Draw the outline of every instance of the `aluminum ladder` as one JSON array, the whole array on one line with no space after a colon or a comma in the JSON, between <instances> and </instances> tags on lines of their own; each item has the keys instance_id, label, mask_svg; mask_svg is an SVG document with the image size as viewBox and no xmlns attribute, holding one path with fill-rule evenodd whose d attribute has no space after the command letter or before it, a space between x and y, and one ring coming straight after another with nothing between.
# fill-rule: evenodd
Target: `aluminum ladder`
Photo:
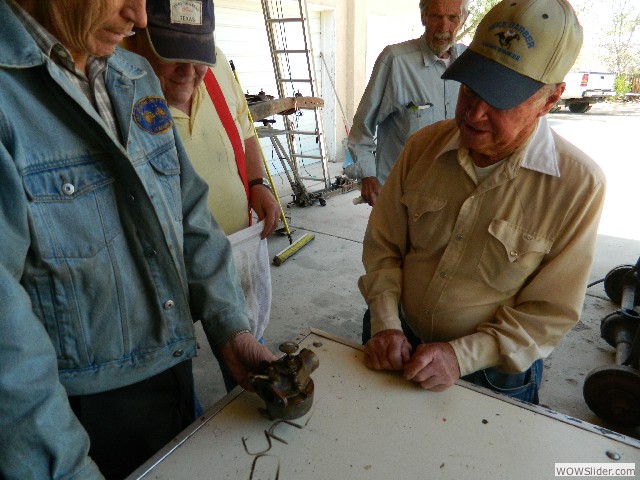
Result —
<instances>
[{"instance_id":1,"label":"aluminum ladder","mask_svg":"<svg viewBox=\"0 0 640 480\"><path fill-rule=\"evenodd\" d=\"M261 0L266 29L279 98L302 96L318 97L315 65L311 43L311 33L306 0ZM324 206L323 193L332 189L328 166L322 114L319 108L305 111L313 114L311 120L302 117L301 111L295 111L283 116L284 130L264 128L260 132L261 137L269 136L276 152L282 162L293 191L294 203L300 206L307 206L318 200ZM305 159L307 164L320 162L322 170L322 177L300 175L301 168L305 168ZM319 192L309 193L304 185L303 180L320 181L325 187ZM286 150L278 138L278 135L286 135ZM286 171L285 160L292 172Z\"/></svg>"}]
</instances>

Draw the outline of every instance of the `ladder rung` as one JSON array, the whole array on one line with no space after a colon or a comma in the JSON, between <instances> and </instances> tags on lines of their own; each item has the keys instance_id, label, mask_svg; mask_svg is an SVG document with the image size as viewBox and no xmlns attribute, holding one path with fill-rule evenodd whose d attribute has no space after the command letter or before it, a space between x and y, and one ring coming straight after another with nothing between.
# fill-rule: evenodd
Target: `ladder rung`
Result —
<instances>
[{"instance_id":1,"label":"ladder rung","mask_svg":"<svg viewBox=\"0 0 640 480\"><path fill-rule=\"evenodd\" d=\"M257 127L256 129L260 137L266 137L282 135L302 135L319 136L318 132L314 131L287 130L276 129L269 127Z\"/></svg>"},{"instance_id":2,"label":"ladder rung","mask_svg":"<svg viewBox=\"0 0 640 480\"><path fill-rule=\"evenodd\" d=\"M266 22L271 23L284 23L299 22L303 22L305 18L297 17L290 17L288 18L267 19L266 18Z\"/></svg>"},{"instance_id":3,"label":"ladder rung","mask_svg":"<svg viewBox=\"0 0 640 480\"><path fill-rule=\"evenodd\" d=\"M291 156L295 158L303 158L316 159L320 159L320 160L324 157L317 155L311 155L299 154L295 154Z\"/></svg>"},{"instance_id":4,"label":"ladder rung","mask_svg":"<svg viewBox=\"0 0 640 480\"><path fill-rule=\"evenodd\" d=\"M292 79L278 78L277 81L283 83L311 83L312 80L310 79Z\"/></svg>"},{"instance_id":5,"label":"ladder rung","mask_svg":"<svg viewBox=\"0 0 640 480\"><path fill-rule=\"evenodd\" d=\"M285 130L286 134L295 135L302 135L317 136L319 132L313 131L309 131L291 130Z\"/></svg>"},{"instance_id":6,"label":"ladder rung","mask_svg":"<svg viewBox=\"0 0 640 480\"><path fill-rule=\"evenodd\" d=\"M291 53L302 54L307 54L310 52L307 50L274 50L274 53L279 54Z\"/></svg>"}]
</instances>

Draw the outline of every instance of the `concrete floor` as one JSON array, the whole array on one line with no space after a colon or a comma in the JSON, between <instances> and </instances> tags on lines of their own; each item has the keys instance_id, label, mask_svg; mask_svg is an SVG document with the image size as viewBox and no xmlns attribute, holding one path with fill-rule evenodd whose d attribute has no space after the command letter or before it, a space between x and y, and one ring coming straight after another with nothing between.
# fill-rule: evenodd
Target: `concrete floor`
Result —
<instances>
[{"instance_id":1,"label":"concrete floor","mask_svg":"<svg viewBox=\"0 0 640 480\"><path fill-rule=\"evenodd\" d=\"M363 272L361 261L362 240L371 208L367 205L353 205L352 199L359 195L357 190L328 197L326 206L315 205L303 208L295 206L285 208L294 240L306 233L315 233L315 239L280 266L272 266L273 303L270 323L265 333L266 345L276 352L281 342L289 340L312 326L355 342L360 341L362 315L366 307L357 287L357 280ZM545 362L545 372L540 396L542 405L575 418L635 437L640 439L640 429L624 430L608 424L594 415L586 405L582 393L584 379L593 368L604 365L614 365L614 349L599 337L600 320L619 307L608 300L601 283L588 289L581 320ZM590 282L600 280L613 268L620 265L635 264L640 254L640 241L600 235L597 244L596 259L592 268ZM202 332L198 329L201 348L194 364L197 392L206 409L225 394L217 365ZM287 237L274 234L267 240L271 257L288 245ZM275 182L284 207L291 200L287 181L275 176ZM320 187L309 184L309 191L315 191ZM340 170L334 165L332 170Z\"/></svg>"}]
</instances>

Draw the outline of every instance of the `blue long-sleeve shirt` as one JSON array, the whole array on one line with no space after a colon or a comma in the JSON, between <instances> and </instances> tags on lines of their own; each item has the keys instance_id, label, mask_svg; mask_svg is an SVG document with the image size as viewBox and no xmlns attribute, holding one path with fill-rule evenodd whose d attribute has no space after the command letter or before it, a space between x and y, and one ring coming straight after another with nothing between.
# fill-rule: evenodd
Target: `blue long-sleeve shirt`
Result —
<instances>
[{"instance_id":1,"label":"blue long-sleeve shirt","mask_svg":"<svg viewBox=\"0 0 640 480\"><path fill-rule=\"evenodd\" d=\"M348 149L355 163L346 169L346 173L353 178L377 177L379 184L383 184L409 136L420 128L440 120L454 117L459 87L459 82L440 79L447 67L428 46L424 34L419 38L385 47L376 61L369 81L354 117L348 140ZM461 43L452 48L450 59L454 61L465 48Z\"/></svg>"}]
</instances>

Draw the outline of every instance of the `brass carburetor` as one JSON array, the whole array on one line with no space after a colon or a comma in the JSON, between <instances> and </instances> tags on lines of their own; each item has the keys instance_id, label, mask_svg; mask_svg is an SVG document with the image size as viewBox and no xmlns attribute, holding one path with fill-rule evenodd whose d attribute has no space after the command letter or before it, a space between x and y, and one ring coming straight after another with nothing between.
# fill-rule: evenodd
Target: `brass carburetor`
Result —
<instances>
[{"instance_id":1,"label":"brass carburetor","mask_svg":"<svg viewBox=\"0 0 640 480\"><path fill-rule=\"evenodd\" d=\"M295 342L285 342L278 347L285 355L276 361L270 362L261 362L258 372L250 376L250 380L257 394L265 401L266 411L271 418L290 420L304 416L310 409L312 405L314 392L314 383L310 376L319 364L319 360L313 351L305 348L300 351L298 355L293 355L299 348Z\"/></svg>"}]
</instances>

